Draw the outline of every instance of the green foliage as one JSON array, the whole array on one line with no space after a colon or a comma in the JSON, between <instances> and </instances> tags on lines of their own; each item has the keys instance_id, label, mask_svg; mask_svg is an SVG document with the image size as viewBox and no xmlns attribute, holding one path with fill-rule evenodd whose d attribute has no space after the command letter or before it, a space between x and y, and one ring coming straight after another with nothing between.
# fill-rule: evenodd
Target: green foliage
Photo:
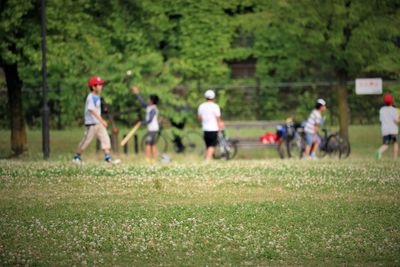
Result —
<instances>
[{"instance_id":1,"label":"green foliage","mask_svg":"<svg viewBox=\"0 0 400 267\"><path fill-rule=\"evenodd\" d=\"M388 79L399 79L399 48L394 41L400 36L399 1L350 1L340 0L324 1L312 0L271 2L255 0L214 1L187 1L100 1L82 0L72 1L47 1L47 47L49 94L53 126L69 126L79 124L82 120L83 99L89 91L86 85L90 76L99 75L109 82L102 93L114 112L126 111L137 104L128 87L138 83L144 94L157 93L161 99L160 109L163 115L178 120L188 117L194 122L196 106L203 100L202 94L213 83L219 97L219 102L229 118L238 119L276 119L288 116L288 111L302 117L306 112L307 102L315 101L305 97L321 97L312 87L300 92L295 88L280 88L264 85L276 82L321 81L335 82L370 76ZM39 1L9 0L1 3L0 42L0 53L2 62L17 62L24 87L28 92L25 98L25 112L30 125L37 126L40 122L40 91L30 90L41 87L41 60L39 18ZM256 78L261 82L260 87L255 79L232 81L227 61L257 58L257 69ZM377 108L376 100L350 95L352 114L358 121L363 109ZM116 119L124 123L132 123L136 114L122 115ZM236 90L231 88L250 83L252 88ZM333 89L327 87L322 95L331 97ZM188 105L192 110L186 113L178 112ZM129 78L126 74L128 69L134 73Z\"/></svg>"},{"instance_id":2,"label":"green foliage","mask_svg":"<svg viewBox=\"0 0 400 267\"><path fill-rule=\"evenodd\" d=\"M263 46L270 51L264 63L267 71L275 71L281 80L284 77L289 80L301 78L306 79L311 78L315 79L322 78L336 80L342 78L351 79L376 72L389 74L388 78L398 78L400 74L393 66L399 64L398 57L400 52L394 41L399 35L399 22L396 18L399 14L399 3L395 1L378 2L374 1L322 1L308 0L293 2L281 2L278 6L277 16L279 19L279 23L274 22L270 24L271 28L271 35L265 30L260 40ZM267 59L273 59L269 63Z\"/></svg>"},{"instance_id":3,"label":"green foliage","mask_svg":"<svg viewBox=\"0 0 400 267\"><path fill-rule=\"evenodd\" d=\"M300 103L297 108L296 111L297 116L301 118L308 118L309 115L312 110L314 109L315 105L315 100L313 99L317 99L317 96L313 95L315 94L310 94L310 92L306 92L300 97L299 102Z\"/></svg>"},{"instance_id":4,"label":"green foliage","mask_svg":"<svg viewBox=\"0 0 400 267\"><path fill-rule=\"evenodd\" d=\"M22 62L35 57L36 50L40 41L40 34L38 20L38 10L36 5L35 7L35 1L9 0L10 1L5 1L0 4L0 39L2 40L0 44L0 63L12 64L16 62Z\"/></svg>"}]
</instances>

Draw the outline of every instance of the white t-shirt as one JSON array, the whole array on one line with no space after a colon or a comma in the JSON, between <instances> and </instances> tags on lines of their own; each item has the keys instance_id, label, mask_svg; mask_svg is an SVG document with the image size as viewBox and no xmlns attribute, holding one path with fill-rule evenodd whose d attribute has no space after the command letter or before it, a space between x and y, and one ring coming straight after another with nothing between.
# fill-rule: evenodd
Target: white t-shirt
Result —
<instances>
[{"instance_id":1,"label":"white t-shirt","mask_svg":"<svg viewBox=\"0 0 400 267\"><path fill-rule=\"evenodd\" d=\"M158 110L156 105L151 105L146 107L146 122L148 122L147 127L148 131L154 131L152 132L159 131L158 114ZM150 122L149 123L150 115L153 111L154 115L154 116Z\"/></svg>"},{"instance_id":2,"label":"white t-shirt","mask_svg":"<svg viewBox=\"0 0 400 267\"><path fill-rule=\"evenodd\" d=\"M398 130L398 126L396 122L396 121L399 117L398 110L392 106L383 106L380 110L380 118L381 126L382 136L391 135L397 135L399 131Z\"/></svg>"},{"instance_id":3,"label":"white t-shirt","mask_svg":"<svg viewBox=\"0 0 400 267\"><path fill-rule=\"evenodd\" d=\"M85 110L85 125L92 124L97 124L101 123L97 120L97 118L92 115L91 110L97 112L100 116L101 114L101 101L100 96L90 93L87 97L86 99Z\"/></svg>"},{"instance_id":4,"label":"white t-shirt","mask_svg":"<svg viewBox=\"0 0 400 267\"><path fill-rule=\"evenodd\" d=\"M217 117L220 117L221 115L220 109L218 105L213 102L208 101L201 104L198 109L198 114L201 118L203 132L204 131L208 132L219 131L219 125L218 127Z\"/></svg>"},{"instance_id":5,"label":"white t-shirt","mask_svg":"<svg viewBox=\"0 0 400 267\"><path fill-rule=\"evenodd\" d=\"M321 112L319 110L315 109L311 112L311 113L306 123L305 128L305 132L307 133L314 134L315 132L315 127L316 125L320 125L322 120Z\"/></svg>"}]
</instances>

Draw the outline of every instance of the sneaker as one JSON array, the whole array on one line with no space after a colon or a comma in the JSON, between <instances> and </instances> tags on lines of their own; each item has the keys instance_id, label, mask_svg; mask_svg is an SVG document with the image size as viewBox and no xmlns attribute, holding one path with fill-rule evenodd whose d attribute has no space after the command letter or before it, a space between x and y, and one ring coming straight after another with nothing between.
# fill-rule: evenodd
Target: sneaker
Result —
<instances>
[{"instance_id":1,"label":"sneaker","mask_svg":"<svg viewBox=\"0 0 400 267\"><path fill-rule=\"evenodd\" d=\"M115 160L110 159L106 159L105 161L110 164L115 164L116 165L121 163L121 160L119 159L113 159Z\"/></svg>"},{"instance_id":2,"label":"sneaker","mask_svg":"<svg viewBox=\"0 0 400 267\"><path fill-rule=\"evenodd\" d=\"M161 155L160 160L162 163L167 163L171 162L171 157L167 154L165 153Z\"/></svg>"},{"instance_id":3,"label":"sneaker","mask_svg":"<svg viewBox=\"0 0 400 267\"><path fill-rule=\"evenodd\" d=\"M79 158L74 158L72 161L72 163L79 165L82 164L82 160Z\"/></svg>"},{"instance_id":4,"label":"sneaker","mask_svg":"<svg viewBox=\"0 0 400 267\"><path fill-rule=\"evenodd\" d=\"M375 154L375 159L380 160L382 156L380 152L378 150Z\"/></svg>"}]
</instances>

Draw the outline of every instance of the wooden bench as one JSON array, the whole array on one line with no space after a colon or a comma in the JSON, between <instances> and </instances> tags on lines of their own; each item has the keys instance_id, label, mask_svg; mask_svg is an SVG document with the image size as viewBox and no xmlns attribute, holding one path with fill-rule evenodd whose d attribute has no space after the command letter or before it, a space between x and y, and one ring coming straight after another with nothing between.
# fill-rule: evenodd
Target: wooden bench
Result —
<instances>
[{"instance_id":1,"label":"wooden bench","mask_svg":"<svg viewBox=\"0 0 400 267\"><path fill-rule=\"evenodd\" d=\"M260 137L267 132L275 132L276 126L285 123L281 121L225 121L225 127L229 132L229 139L234 140L239 140L237 146L243 148L248 148L267 147L276 148L276 144L266 144L260 143ZM259 136L252 137L244 136L241 132L245 129L261 129Z\"/></svg>"}]
</instances>

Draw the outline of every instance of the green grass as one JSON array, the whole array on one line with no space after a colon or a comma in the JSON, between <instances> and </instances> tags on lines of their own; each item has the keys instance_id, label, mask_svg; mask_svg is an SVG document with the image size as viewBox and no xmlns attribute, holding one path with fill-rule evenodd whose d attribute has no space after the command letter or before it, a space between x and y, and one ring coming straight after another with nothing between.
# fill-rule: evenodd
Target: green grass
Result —
<instances>
[{"instance_id":1,"label":"green grass","mask_svg":"<svg viewBox=\"0 0 400 267\"><path fill-rule=\"evenodd\" d=\"M399 163L391 160L380 161L362 160L337 161L328 159L319 161L285 161L277 160L217 162L211 164L201 163L175 163L167 165L150 165L134 163L111 167L103 164L88 164L78 167L66 162L0 161L0 265L37 265L41 266L102 265L230 265L373 265L377 264L399 265L400 239L400 186Z\"/></svg>"},{"instance_id":2,"label":"green grass","mask_svg":"<svg viewBox=\"0 0 400 267\"><path fill-rule=\"evenodd\" d=\"M177 266L220 265L362 265L399 265L400 245L400 163L387 157L381 161L372 160L372 154L380 144L379 127L351 127L353 153L349 160L322 159L317 161L279 160L272 150L268 152L241 151L240 160L205 163L198 157L173 155L173 161L168 164L146 164L140 155L121 156L123 164L111 167L102 162L102 155L94 153L94 146L85 154L86 164L77 167L70 163L71 153L83 133L79 130L52 133L52 157L50 161L41 161L39 132L29 132L30 152L17 160L0 160L0 266L22 265L53 266L93 265L110 266L139 266L170 265ZM4 141L0 150L6 155ZM8 133L0 132L1 141ZM255 160L243 159L254 155Z\"/></svg>"}]
</instances>

